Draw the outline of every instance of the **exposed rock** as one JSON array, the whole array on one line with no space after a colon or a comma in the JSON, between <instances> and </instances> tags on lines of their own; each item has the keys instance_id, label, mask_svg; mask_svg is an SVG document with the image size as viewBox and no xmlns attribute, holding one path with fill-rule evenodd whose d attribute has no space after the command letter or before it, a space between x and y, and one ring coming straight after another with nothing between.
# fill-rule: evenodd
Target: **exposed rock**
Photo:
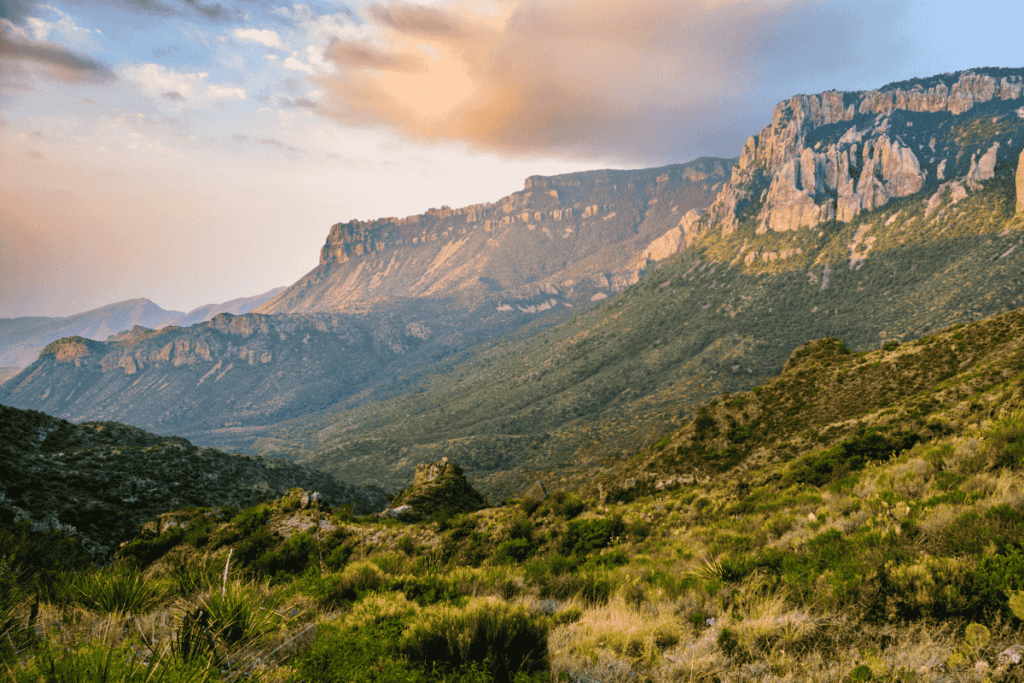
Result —
<instances>
[{"instance_id":1,"label":"exposed rock","mask_svg":"<svg viewBox=\"0 0 1024 683\"><path fill-rule=\"evenodd\" d=\"M408 505L402 505L395 508L389 508L379 513L379 517L398 519L403 518L408 516L411 517L415 515L414 509Z\"/></svg>"},{"instance_id":2,"label":"exposed rock","mask_svg":"<svg viewBox=\"0 0 1024 683\"><path fill-rule=\"evenodd\" d=\"M1000 144L997 140L992 146L980 159L976 159L976 155L972 155L971 166L966 179L967 186L972 190L977 190L981 189L981 182L990 179L994 177L998 151Z\"/></svg>"},{"instance_id":3,"label":"exposed rock","mask_svg":"<svg viewBox=\"0 0 1024 683\"><path fill-rule=\"evenodd\" d=\"M998 661L1000 665L1005 666L1020 664L1024 656L1024 645L1016 644L998 653Z\"/></svg>"},{"instance_id":4,"label":"exposed rock","mask_svg":"<svg viewBox=\"0 0 1024 683\"><path fill-rule=\"evenodd\" d=\"M541 502L547 499L548 494L542 481L536 481L523 495L522 500Z\"/></svg>"},{"instance_id":5,"label":"exposed rock","mask_svg":"<svg viewBox=\"0 0 1024 683\"><path fill-rule=\"evenodd\" d=\"M738 228L740 215L756 215L757 233L812 228L832 219L849 222L861 213L882 207L893 199L912 195L922 190L930 177L943 181L951 174L945 150L937 150L935 137L914 140L914 117L906 112L926 112L960 116L980 104L996 100L1016 100L1024 96L1024 70L980 70L941 75L925 82L913 81L893 84L876 91L856 93L828 93L795 96L775 107L772 124L746 142L734 173L707 214L706 224L716 226L726 237ZM980 182L993 177L999 148L998 142L973 162L964 182L972 190L980 188ZM822 127L850 123L841 137L831 132L823 139L814 140Z\"/></svg>"},{"instance_id":6,"label":"exposed rock","mask_svg":"<svg viewBox=\"0 0 1024 683\"><path fill-rule=\"evenodd\" d=\"M440 461L417 465L412 486L399 493L391 503L391 507L396 513L404 508L412 508L401 513L402 518L411 520L429 518L439 514L448 516L478 510L486 506L486 501L468 482L461 467L444 457Z\"/></svg>"},{"instance_id":7,"label":"exposed rock","mask_svg":"<svg viewBox=\"0 0 1024 683\"><path fill-rule=\"evenodd\" d=\"M1016 175L1016 211L1020 212L1024 211L1024 151L1022 151L1018 163Z\"/></svg>"},{"instance_id":8,"label":"exposed rock","mask_svg":"<svg viewBox=\"0 0 1024 683\"><path fill-rule=\"evenodd\" d=\"M731 173L734 160L703 158L684 164L638 170L602 170L526 179L523 189L498 201L459 208L443 207L413 216L337 223L330 228L317 268L258 311L262 313L359 312L374 304L413 299L449 297L452 305L471 308L493 300L522 301L546 289L564 298L589 299L600 286L617 291L637 281L636 260L660 260L693 242L692 220L685 218L691 210L701 212L710 205Z\"/></svg>"}]
</instances>

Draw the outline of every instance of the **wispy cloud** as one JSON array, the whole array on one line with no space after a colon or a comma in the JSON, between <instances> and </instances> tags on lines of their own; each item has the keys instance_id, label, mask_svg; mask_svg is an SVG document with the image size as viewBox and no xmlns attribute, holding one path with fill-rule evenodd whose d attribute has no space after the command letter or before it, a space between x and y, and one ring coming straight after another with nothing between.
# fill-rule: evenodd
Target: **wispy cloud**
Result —
<instances>
[{"instance_id":1,"label":"wispy cloud","mask_svg":"<svg viewBox=\"0 0 1024 683\"><path fill-rule=\"evenodd\" d=\"M239 29L234 30L232 34L236 39L259 43L268 47L276 49L283 49L284 45L278 33L272 30L262 29Z\"/></svg>"},{"instance_id":2,"label":"wispy cloud","mask_svg":"<svg viewBox=\"0 0 1024 683\"><path fill-rule=\"evenodd\" d=\"M245 100L247 95L245 90L237 86L209 83L209 72L180 72L160 64L149 63L121 68L121 75L124 79L138 84L140 88L155 98L169 99L176 102L200 104L204 102L215 101Z\"/></svg>"}]
</instances>

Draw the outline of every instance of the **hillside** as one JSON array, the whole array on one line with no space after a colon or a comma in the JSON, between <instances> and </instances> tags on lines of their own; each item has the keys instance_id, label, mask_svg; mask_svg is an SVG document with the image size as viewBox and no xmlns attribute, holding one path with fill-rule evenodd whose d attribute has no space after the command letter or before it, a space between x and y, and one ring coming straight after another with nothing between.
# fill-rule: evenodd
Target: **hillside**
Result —
<instances>
[{"instance_id":1,"label":"hillside","mask_svg":"<svg viewBox=\"0 0 1024 683\"><path fill-rule=\"evenodd\" d=\"M657 444L609 461L601 476L569 483L568 489L537 490L507 505L410 522L305 504L300 491L230 516L195 510L171 511L119 552L120 565L78 572L66 588L39 589L29 581L13 581L4 608L11 640L4 661L27 679L53 665L70 672L134 667L139 650L157 671L324 681L700 681L1018 681L1024 673L1024 487L1024 309L1014 311L873 351L855 354L833 337L806 342L791 354L782 373L750 391L723 395L700 406L696 416ZM403 500L420 500L438 473L459 470L442 461L423 469ZM72 609L82 629L60 627ZM19 537L14 553L31 547L32 540ZM32 639L33 624L46 636Z\"/></svg>"},{"instance_id":2,"label":"hillside","mask_svg":"<svg viewBox=\"0 0 1024 683\"><path fill-rule=\"evenodd\" d=\"M333 505L352 504L359 513L374 512L384 507L385 499L379 488L344 486L321 472L282 461L234 455L195 446L180 437L163 437L115 422L89 422L78 425L34 411L24 411L0 405L0 519L5 525L27 520L38 530L59 530L75 536L92 554L103 557L136 535L141 526L167 511L187 507L241 508L278 497L295 486L317 492Z\"/></svg>"}]
</instances>

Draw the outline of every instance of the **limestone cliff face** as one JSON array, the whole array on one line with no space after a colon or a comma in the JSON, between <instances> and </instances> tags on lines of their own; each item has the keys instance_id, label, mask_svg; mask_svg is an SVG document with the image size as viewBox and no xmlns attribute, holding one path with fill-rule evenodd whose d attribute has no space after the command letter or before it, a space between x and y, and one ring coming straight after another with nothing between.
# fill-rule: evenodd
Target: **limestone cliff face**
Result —
<instances>
[{"instance_id":1,"label":"limestone cliff face","mask_svg":"<svg viewBox=\"0 0 1024 683\"><path fill-rule=\"evenodd\" d=\"M1016 212L1024 212L1024 149L1022 151L1018 161L1018 165L1015 179L1016 189L1016 195L1017 199L1016 204Z\"/></svg>"},{"instance_id":2,"label":"limestone cliff face","mask_svg":"<svg viewBox=\"0 0 1024 683\"><path fill-rule=\"evenodd\" d=\"M893 84L875 91L854 93L828 92L816 95L798 95L775 106L772 124L746 142L731 180L709 211L710 223L717 225L725 236L735 231L743 218L755 220L757 234L812 228L831 220L850 222L862 213L879 208L896 198L906 197L956 179L969 190L979 190L983 182L994 177L997 164L1007 150L997 142L981 149L974 142L984 135L984 125L969 131L963 123L986 114L1012 118L1024 95L1024 70L982 69ZM1011 143L1018 148L1024 139Z\"/></svg>"},{"instance_id":3,"label":"limestone cliff face","mask_svg":"<svg viewBox=\"0 0 1024 683\"><path fill-rule=\"evenodd\" d=\"M262 313L363 310L375 304L410 298L446 298L469 308L488 301L497 307L540 296L546 300L590 296L596 291L619 290L637 281L641 268L687 243L682 233L693 230L691 211L706 209L729 177L734 160L701 159L687 164L635 171L595 171L551 177L535 176L526 179L524 189L496 202L455 209L443 207L415 216L340 223L331 227L317 268L261 309ZM648 248L672 230L677 234Z\"/></svg>"}]
</instances>

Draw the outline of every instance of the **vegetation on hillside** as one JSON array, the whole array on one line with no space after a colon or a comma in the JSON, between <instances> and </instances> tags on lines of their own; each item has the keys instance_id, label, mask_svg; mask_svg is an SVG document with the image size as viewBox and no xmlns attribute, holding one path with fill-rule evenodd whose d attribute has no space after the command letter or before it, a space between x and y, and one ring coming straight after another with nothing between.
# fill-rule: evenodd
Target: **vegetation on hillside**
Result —
<instances>
[{"instance_id":1,"label":"vegetation on hillside","mask_svg":"<svg viewBox=\"0 0 1024 683\"><path fill-rule=\"evenodd\" d=\"M90 569L62 552L63 566L33 559L42 541L22 527L5 527L3 584L4 676L16 681L87 678L107 670L106 679L346 681L680 681L1013 681L1024 677L1024 483L1024 311L1018 311L861 354L835 338L806 343L791 355L781 375L750 391L723 395L701 407L693 421L627 460L612 459L599 477L574 482L574 488L457 516L438 514L418 522L353 516L348 508L328 508L300 491L236 513L197 508L165 515L141 538L121 548L114 566Z\"/></svg>"}]
</instances>

